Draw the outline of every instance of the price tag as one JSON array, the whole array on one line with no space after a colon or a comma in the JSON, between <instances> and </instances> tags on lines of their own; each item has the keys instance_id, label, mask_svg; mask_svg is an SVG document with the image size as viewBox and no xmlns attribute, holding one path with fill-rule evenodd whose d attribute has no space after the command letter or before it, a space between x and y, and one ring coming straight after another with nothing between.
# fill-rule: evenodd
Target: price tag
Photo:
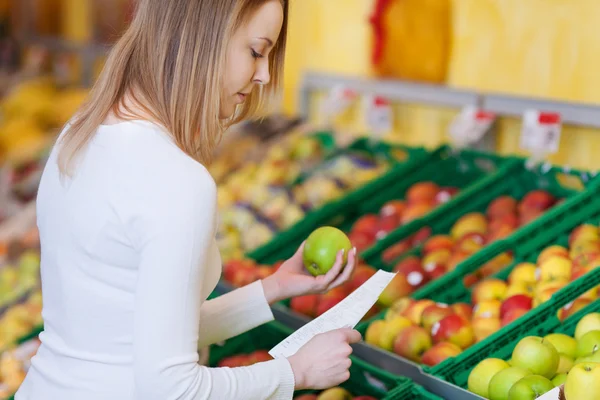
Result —
<instances>
[{"instance_id":1,"label":"price tag","mask_svg":"<svg viewBox=\"0 0 600 400\"><path fill-rule=\"evenodd\" d=\"M524 114L520 145L523 150L530 151L535 156L542 157L548 154L553 154L557 152L559 148L561 129L561 118L558 113L542 112L535 110L527 110Z\"/></svg>"},{"instance_id":2,"label":"price tag","mask_svg":"<svg viewBox=\"0 0 600 400\"><path fill-rule=\"evenodd\" d=\"M371 95L364 98L364 113L366 118L366 122L369 128L378 136L382 136L389 132L393 129L393 114L390 101L381 96Z\"/></svg>"},{"instance_id":3,"label":"price tag","mask_svg":"<svg viewBox=\"0 0 600 400\"><path fill-rule=\"evenodd\" d=\"M466 106L461 112L452 122L449 128L449 134L452 140L457 147L465 147L474 144L481 140L490 129L496 118L496 114L482 110L474 106Z\"/></svg>"},{"instance_id":4,"label":"price tag","mask_svg":"<svg viewBox=\"0 0 600 400\"><path fill-rule=\"evenodd\" d=\"M357 97L357 93L353 90L342 85L343 86L337 86L332 89L329 94L324 100L321 107L321 111L325 116L325 117L328 122L341 114L350 107Z\"/></svg>"}]
</instances>

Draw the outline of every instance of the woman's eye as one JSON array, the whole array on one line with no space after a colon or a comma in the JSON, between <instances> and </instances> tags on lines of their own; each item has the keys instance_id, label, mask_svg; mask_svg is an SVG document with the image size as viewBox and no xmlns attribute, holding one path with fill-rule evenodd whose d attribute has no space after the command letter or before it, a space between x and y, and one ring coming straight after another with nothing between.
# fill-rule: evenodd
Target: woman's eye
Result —
<instances>
[{"instance_id":1,"label":"woman's eye","mask_svg":"<svg viewBox=\"0 0 600 400\"><path fill-rule=\"evenodd\" d=\"M256 59L264 57L263 56L263 55L257 52L253 49L251 49L252 57Z\"/></svg>"}]
</instances>

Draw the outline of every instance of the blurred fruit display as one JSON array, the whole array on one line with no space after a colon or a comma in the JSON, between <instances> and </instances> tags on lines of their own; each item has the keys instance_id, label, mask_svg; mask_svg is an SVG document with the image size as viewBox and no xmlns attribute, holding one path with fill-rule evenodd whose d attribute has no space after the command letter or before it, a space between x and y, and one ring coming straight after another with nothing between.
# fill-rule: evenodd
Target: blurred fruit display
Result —
<instances>
[{"instance_id":1,"label":"blurred fruit display","mask_svg":"<svg viewBox=\"0 0 600 400\"><path fill-rule=\"evenodd\" d=\"M218 242L224 261L239 258L274 238L278 232L290 228L305 217L307 213L335 200L381 175L391 167L391 161L387 158L356 149L344 149L328 157L322 139L315 135L293 135L269 148L260 160L248 162L225 178L219 187L220 226L218 236Z\"/></svg>"}]
</instances>

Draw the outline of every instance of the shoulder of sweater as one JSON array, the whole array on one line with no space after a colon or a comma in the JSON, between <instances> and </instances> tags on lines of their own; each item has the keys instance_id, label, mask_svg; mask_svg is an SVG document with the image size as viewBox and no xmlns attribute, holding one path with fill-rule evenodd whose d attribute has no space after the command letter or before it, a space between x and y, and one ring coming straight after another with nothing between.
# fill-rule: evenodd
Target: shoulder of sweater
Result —
<instances>
[{"instance_id":1,"label":"shoulder of sweater","mask_svg":"<svg viewBox=\"0 0 600 400\"><path fill-rule=\"evenodd\" d=\"M178 147L168 133L158 126L152 123L143 121L133 121L123 123L104 129L108 135L108 140L115 140L119 143L114 147L121 164L122 173L130 172L153 181L158 184L176 184L181 180L187 181L189 185L194 186L194 183L202 187L216 190L216 183L206 167L188 155Z\"/></svg>"}]
</instances>

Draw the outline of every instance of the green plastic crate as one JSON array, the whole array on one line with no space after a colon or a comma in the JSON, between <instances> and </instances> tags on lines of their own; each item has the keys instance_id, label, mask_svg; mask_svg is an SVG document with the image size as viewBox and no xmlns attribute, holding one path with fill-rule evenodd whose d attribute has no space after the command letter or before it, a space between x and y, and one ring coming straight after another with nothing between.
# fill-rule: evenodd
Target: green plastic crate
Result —
<instances>
[{"instance_id":1,"label":"green plastic crate","mask_svg":"<svg viewBox=\"0 0 600 400\"><path fill-rule=\"evenodd\" d=\"M600 194L600 182L595 180L586 191L568 200L562 205L550 210L544 218L540 218L507 239L499 242L495 247L479 252L461 265L461 271L456 270L452 273L442 277L433 283L434 288L430 287L414 293L412 297L419 299L427 298L444 303L470 302L471 290L464 285L462 279L466 273L472 272L499 254L512 249L515 258L512 264L498 273L494 277L506 278L517 264L523 262L535 262L539 254L545 247L555 244L566 245L569 233L576 227L585 222L598 224L600 220L600 203L597 199ZM472 346L456 357L448 359L434 367L421 367L424 371L454 384L456 370L475 363L486 357L492 349L503 346L513 337L521 332L528 332L552 316L559 309L590 289L600 284L600 269L590 272L557 292L549 301L532 310L517 320L501 329L482 341ZM383 312L371 320L361 324L356 328L364 334L370 322L385 317ZM402 359L398 357L398 362L409 362Z\"/></svg>"},{"instance_id":2,"label":"green plastic crate","mask_svg":"<svg viewBox=\"0 0 600 400\"><path fill-rule=\"evenodd\" d=\"M410 161L395 166L381 177L337 200L329 203L317 210L308 214L304 219L290 229L280 232L275 239L247 255L260 263L269 264L291 257L303 240L315 229L324 225L332 225L347 231L357 219L366 213L377 212L387 200L404 198L405 193L415 182L432 181L444 186L455 186L464 190L473 184L489 175L501 174L511 165L517 163L516 159L502 157L472 150L455 151L448 146L442 146L434 151L413 156ZM415 227L418 220L408 224L404 228ZM446 208L447 204L440 206L437 210ZM363 255L369 254L368 249Z\"/></svg>"},{"instance_id":3,"label":"green plastic crate","mask_svg":"<svg viewBox=\"0 0 600 400\"><path fill-rule=\"evenodd\" d=\"M499 358L507 361L511 358L513 350L521 339L528 336L536 336L543 337L551 333L562 333L570 336L574 335L577 324L584 316L590 313L596 313L600 312L600 301L596 300L572 315L563 322L558 319L555 314L546 319L540 321L540 323L530 329L524 329L514 333L508 342L489 350L485 358ZM478 362L474 363L467 359L464 364L458 366L455 370L455 384L466 389L469 375Z\"/></svg>"},{"instance_id":4,"label":"green plastic crate","mask_svg":"<svg viewBox=\"0 0 600 400\"><path fill-rule=\"evenodd\" d=\"M398 387L390 392L384 400L443 400L442 398L436 395L429 392L421 386L406 378L403 378L404 382L398 385Z\"/></svg>"},{"instance_id":5,"label":"green plastic crate","mask_svg":"<svg viewBox=\"0 0 600 400\"><path fill-rule=\"evenodd\" d=\"M277 322L273 321L226 341L221 345L214 345L210 346L209 365L214 367L222 358L237 354L248 354L257 350L269 350L291 334L293 330ZM361 395L367 395L382 399L386 398L387 393L395 388L400 382L405 383L403 379L368 364L361 360L351 356L352 360L351 373L351 378L347 381L340 385L356 396ZM302 391L297 394L308 393L312 391Z\"/></svg>"},{"instance_id":6,"label":"green plastic crate","mask_svg":"<svg viewBox=\"0 0 600 400\"><path fill-rule=\"evenodd\" d=\"M390 271L394 265L385 263L382 259L385 250L391 246L413 235L423 228L431 228L432 235L441 234L448 234L459 218L468 213L475 212L485 212L490 203L499 196L509 195L521 200L529 191L540 189L545 190L558 197L571 197L580 192L593 181L587 172L572 170L565 172L561 167L552 167L546 170L542 166L531 169L526 168L526 159L515 158L513 162L507 165L495 174L489 176L477 182L455 196L452 200L421 218L391 232L374 246L366 250L363 254L365 261L374 267ZM409 255L420 255L422 244L394 260L397 261Z\"/></svg>"}]
</instances>

